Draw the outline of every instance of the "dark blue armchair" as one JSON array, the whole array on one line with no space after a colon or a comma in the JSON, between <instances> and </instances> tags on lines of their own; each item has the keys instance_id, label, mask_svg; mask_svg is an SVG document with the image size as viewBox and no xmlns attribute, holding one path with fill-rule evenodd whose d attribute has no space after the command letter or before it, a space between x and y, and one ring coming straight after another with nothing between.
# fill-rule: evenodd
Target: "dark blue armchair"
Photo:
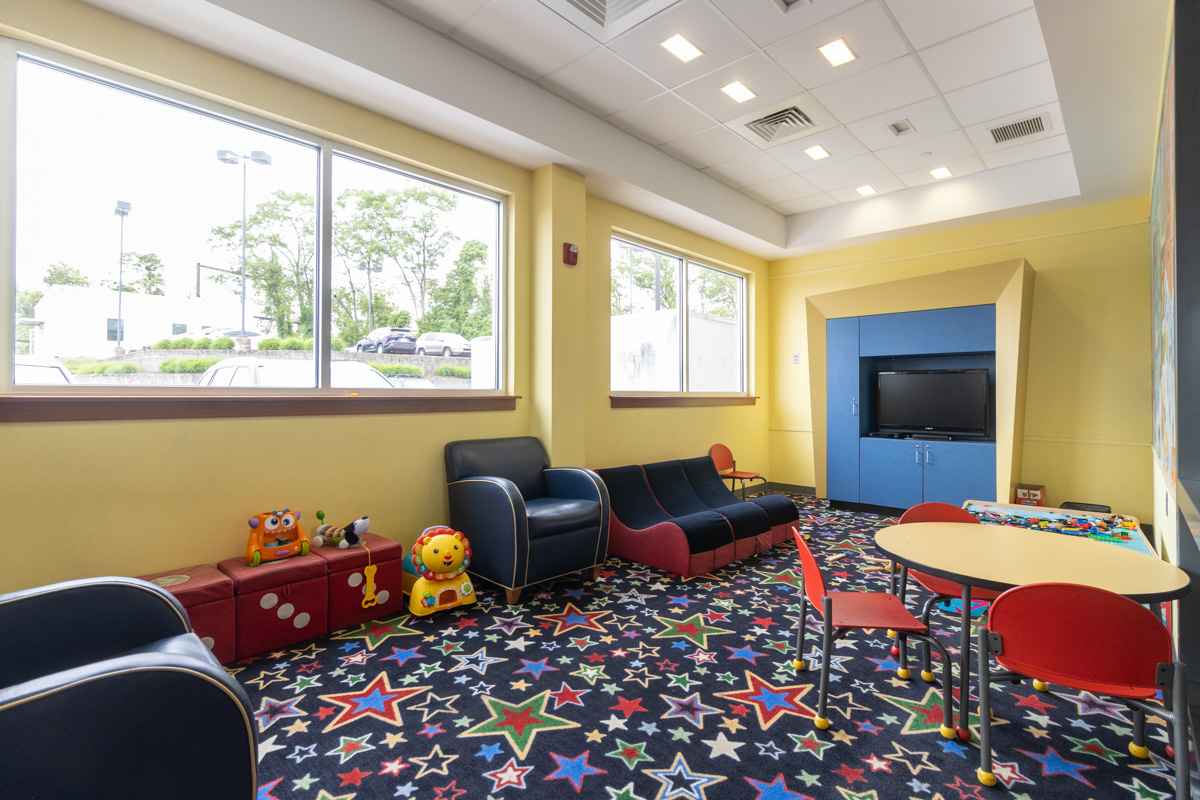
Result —
<instances>
[{"instance_id":1,"label":"dark blue armchair","mask_svg":"<svg viewBox=\"0 0 1200 800\"><path fill-rule=\"evenodd\" d=\"M243 690L223 669L191 629L184 609L169 593L143 580L115 577L71 581L0 596L0 796L16 798L86 797L107 798L255 798L257 791L257 747L252 708Z\"/></svg>"},{"instance_id":2,"label":"dark blue armchair","mask_svg":"<svg viewBox=\"0 0 1200 800\"><path fill-rule=\"evenodd\" d=\"M467 536L472 552L469 571L506 589L508 603L517 603L523 587L586 569L595 580L607 555L610 509L607 488L594 472L581 468L552 468L541 442L535 436L450 442L445 446L445 465L448 488L451 527Z\"/></svg>"}]
</instances>

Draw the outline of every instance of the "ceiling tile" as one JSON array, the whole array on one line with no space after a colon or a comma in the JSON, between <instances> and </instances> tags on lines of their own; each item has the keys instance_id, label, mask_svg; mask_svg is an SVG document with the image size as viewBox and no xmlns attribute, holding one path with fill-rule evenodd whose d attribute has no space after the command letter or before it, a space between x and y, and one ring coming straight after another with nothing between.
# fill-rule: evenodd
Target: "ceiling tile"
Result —
<instances>
[{"instance_id":1,"label":"ceiling tile","mask_svg":"<svg viewBox=\"0 0 1200 800\"><path fill-rule=\"evenodd\" d=\"M911 171L898 173L898 177L908 186L912 187L935 183L944 183L963 176L982 171L986 168L982 160L977 156L971 156L944 163L939 163L933 166L948 168L952 174L951 178L937 179L931 173L932 166L928 169L919 169Z\"/></svg>"},{"instance_id":2,"label":"ceiling tile","mask_svg":"<svg viewBox=\"0 0 1200 800\"><path fill-rule=\"evenodd\" d=\"M852 188L891 176L891 171L873 155L866 154L847 161L811 170L804 174L805 179L820 189L831 193L835 190L847 187Z\"/></svg>"},{"instance_id":3,"label":"ceiling tile","mask_svg":"<svg viewBox=\"0 0 1200 800\"><path fill-rule=\"evenodd\" d=\"M441 33L446 34L462 23L478 10L488 4L492 0L457 0L453 3L447 3L443 0L377 0L382 4L397 11L418 22Z\"/></svg>"},{"instance_id":4,"label":"ceiling tile","mask_svg":"<svg viewBox=\"0 0 1200 800\"><path fill-rule=\"evenodd\" d=\"M781 203L770 206L775 210L788 215L802 213L837 204L836 200L827 194L822 193L807 197Z\"/></svg>"},{"instance_id":5,"label":"ceiling tile","mask_svg":"<svg viewBox=\"0 0 1200 800\"><path fill-rule=\"evenodd\" d=\"M818 194L819 190L801 177L796 175L789 175L742 188L742 192L768 205L775 204L813 195Z\"/></svg>"},{"instance_id":6,"label":"ceiling tile","mask_svg":"<svg viewBox=\"0 0 1200 800\"><path fill-rule=\"evenodd\" d=\"M602 46L540 79L539 83L564 98L599 116L607 115L662 93L663 87Z\"/></svg>"},{"instance_id":7,"label":"ceiling tile","mask_svg":"<svg viewBox=\"0 0 1200 800\"><path fill-rule=\"evenodd\" d=\"M675 92L701 110L723 123L755 110L765 107L802 92L802 87L773 62L760 53L754 53L714 72L675 88ZM738 104L721 89L734 81L739 81L756 94L754 98Z\"/></svg>"},{"instance_id":8,"label":"ceiling tile","mask_svg":"<svg viewBox=\"0 0 1200 800\"><path fill-rule=\"evenodd\" d=\"M742 33L702 0L685 0L642 23L632 30L616 38L607 46L651 77L669 88L673 88L726 65L752 52L754 47ZM704 54L685 64L660 45L674 34L682 34Z\"/></svg>"},{"instance_id":9,"label":"ceiling tile","mask_svg":"<svg viewBox=\"0 0 1200 800\"><path fill-rule=\"evenodd\" d=\"M495 0L456 29L451 35L456 41L523 76L534 80L575 60L598 46L595 40L535 0Z\"/></svg>"},{"instance_id":10,"label":"ceiling tile","mask_svg":"<svg viewBox=\"0 0 1200 800\"><path fill-rule=\"evenodd\" d=\"M901 190L907 188L901 180L891 174L838 189L829 191L829 195L840 202L852 202L866 199L880 195ZM875 194L865 197L857 192L857 187L868 183L875 190Z\"/></svg>"},{"instance_id":11,"label":"ceiling tile","mask_svg":"<svg viewBox=\"0 0 1200 800\"><path fill-rule=\"evenodd\" d=\"M988 0L984 2L964 2L960 0L886 0L888 6L896 20L914 48L919 50L1033 6L1033 0Z\"/></svg>"},{"instance_id":12,"label":"ceiling tile","mask_svg":"<svg viewBox=\"0 0 1200 800\"><path fill-rule=\"evenodd\" d=\"M765 46L796 32L807 28L821 21L863 2L863 0L823 0L813 3L798 3L785 7L777 0L713 0L714 5L749 36L758 46Z\"/></svg>"},{"instance_id":13,"label":"ceiling tile","mask_svg":"<svg viewBox=\"0 0 1200 800\"><path fill-rule=\"evenodd\" d=\"M1047 53L1035 11L1028 10L920 51L920 58L941 91L947 92L1001 75L1046 60Z\"/></svg>"},{"instance_id":14,"label":"ceiling tile","mask_svg":"<svg viewBox=\"0 0 1200 800\"><path fill-rule=\"evenodd\" d=\"M867 149L846 128L838 127L771 148L769 152L774 158L798 173L842 162L867 153ZM820 144L829 153L828 157L814 161L804 150Z\"/></svg>"},{"instance_id":15,"label":"ceiling tile","mask_svg":"<svg viewBox=\"0 0 1200 800\"><path fill-rule=\"evenodd\" d=\"M1023 110L1056 102L1058 98L1049 62L1042 62L1032 66L946 94L945 99L961 125L966 126L1010 115Z\"/></svg>"},{"instance_id":16,"label":"ceiling tile","mask_svg":"<svg viewBox=\"0 0 1200 800\"><path fill-rule=\"evenodd\" d=\"M728 184L740 188L787 176L792 173L788 169L765 153L760 152L710 167L703 171L719 179Z\"/></svg>"},{"instance_id":17,"label":"ceiling tile","mask_svg":"<svg viewBox=\"0 0 1200 800\"><path fill-rule=\"evenodd\" d=\"M909 105L936 95L936 91L913 56L908 56L814 89L812 93L828 110L844 124L893 109Z\"/></svg>"},{"instance_id":18,"label":"ceiling tile","mask_svg":"<svg viewBox=\"0 0 1200 800\"><path fill-rule=\"evenodd\" d=\"M831 19L788 37L766 48L765 52L805 87L811 89L851 75L856 74L906 55L910 52L908 45L878 0L871 0ZM817 48L839 39L843 39L858 58L833 68Z\"/></svg>"},{"instance_id":19,"label":"ceiling tile","mask_svg":"<svg viewBox=\"0 0 1200 800\"><path fill-rule=\"evenodd\" d=\"M606 118L632 134L654 145L662 144L712 127L715 121L703 114L672 93L665 93L610 115Z\"/></svg>"},{"instance_id":20,"label":"ceiling tile","mask_svg":"<svg viewBox=\"0 0 1200 800\"><path fill-rule=\"evenodd\" d=\"M922 169L930 169L958 159L977 156L975 150L965 135L959 129L942 134L910 142L875 152L876 156L891 170L896 173Z\"/></svg>"},{"instance_id":21,"label":"ceiling tile","mask_svg":"<svg viewBox=\"0 0 1200 800\"><path fill-rule=\"evenodd\" d=\"M950 114L941 98L933 97L905 107L895 109L850 123L845 127L852 133L870 150L880 150L906 142L950 131L958 127L954 117ZM889 126L900 122L907 122L911 127L910 131L898 136Z\"/></svg>"},{"instance_id":22,"label":"ceiling tile","mask_svg":"<svg viewBox=\"0 0 1200 800\"><path fill-rule=\"evenodd\" d=\"M1069 151L1068 137L1064 134L1043 139L984 154L983 159L988 168L992 169L1061 153Z\"/></svg>"},{"instance_id":23,"label":"ceiling tile","mask_svg":"<svg viewBox=\"0 0 1200 800\"><path fill-rule=\"evenodd\" d=\"M697 168L701 169L758 152L757 148L746 140L721 125L663 144L661 150Z\"/></svg>"}]
</instances>

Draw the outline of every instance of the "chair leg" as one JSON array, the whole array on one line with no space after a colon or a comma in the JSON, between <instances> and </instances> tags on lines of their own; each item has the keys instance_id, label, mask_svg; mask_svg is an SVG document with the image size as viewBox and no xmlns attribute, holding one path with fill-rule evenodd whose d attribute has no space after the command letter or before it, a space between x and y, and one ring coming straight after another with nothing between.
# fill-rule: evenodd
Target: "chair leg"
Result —
<instances>
[{"instance_id":1,"label":"chair leg","mask_svg":"<svg viewBox=\"0 0 1200 800\"><path fill-rule=\"evenodd\" d=\"M990 738L991 711L990 706L990 652L988 648L987 630L981 626L978 635L979 682L979 713L980 767L977 773L978 780L985 786L996 786L997 779L992 770L992 756ZM960 675L960 693L965 697L968 693L969 680Z\"/></svg>"},{"instance_id":2,"label":"chair leg","mask_svg":"<svg viewBox=\"0 0 1200 800\"><path fill-rule=\"evenodd\" d=\"M597 581L599 578L604 565L600 564L589 568L589 572L590 580L593 582Z\"/></svg>"},{"instance_id":3,"label":"chair leg","mask_svg":"<svg viewBox=\"0 0 1200 800\"><path fill-rule=\"evenodd\" d=\"M804 657L804 649L806 634L807 600L802 591L801 598L801 606L800 615L796 637L796 655L792 662L793 668L797 671L804 671L806 668Z\"/></svg>"},{"instance_id":4,"label":"chair leg","mask_svg":"<svg viewBox=\"0 0 1200 800\"><path fill-rule=\"evenodd\" d=\"M822 655L822 661L819 684L819 696L817 717L813 722L818 729L826 730L830 724L826 715L827 711L828 688L833 642L832 609L832 598L826 596L823 600Z\"/></svg>"},{"instance_id":5,"label":"chair leg","mask_svg":"<svg viewBox=\"0 0 1200 800\"><path fill-rule=\"evenodd\" d=\"M936 677L931 669L931 648L927 643L923 649L921 678L927 682L933 682ZM945 598L940 595L935 595L925 602L922 610L921 619L928 629L931 612L934 605ZM933 636L932 629L929 636Z\"/></svg>"},{"instance_id":6,"label":"chair leg","mask_svg":"<svg viewBox=\"0 0 1200 800\"><path fill-rule=\"evenodd\" d=\"M1134 708L1133 738L1128 747L1130 754L1137 758L1145 760L1149 758L1149 749L1145 745L1145 726L1146 712L1140 708Z\"/></svg>"},{"instance_id":7,"label":"chair leg","mask_svg":"<svg viewBox=\"0 0 1200 800\"><path fill-rule=\"evenodd\" d=\"M508 605L518 604L522 588L518 587L519 588L505 588Z\"/></svg>"},{"instance_id":8,"label":"chair leg","mask_svg":"<svg viewBox=\"0 0 1200 800\"><path fill-rule=\"evenodd\" d=\"M1173 718L1173 741L1175 753L1176 800L1187 800L1191 797L1188 731L1188 719L1189 709L1187 695L1186 666L1180 662L1174 662L1173 667L1172 696Z\"/></svg>"}]
</instances>

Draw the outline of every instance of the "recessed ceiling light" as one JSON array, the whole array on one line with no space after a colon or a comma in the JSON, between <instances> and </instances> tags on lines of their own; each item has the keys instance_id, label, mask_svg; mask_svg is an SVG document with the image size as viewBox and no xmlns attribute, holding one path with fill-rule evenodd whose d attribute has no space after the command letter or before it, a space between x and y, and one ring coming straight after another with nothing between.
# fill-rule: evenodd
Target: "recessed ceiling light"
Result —
<instances>
[{"instance_id":1,"label":"recessed ceiling light","mask_svg":"<svg viewBox=\"0 0 1200 800\"><path fill-rule=\"evenodd\" d=\"M804 151L812 160L818 160L829 157L831 154L820 145L816 145L806 149Z\"/></svg>"},{"instance_id":2,"label":"recessed ceiling light","mask_svg":"<svg viewBox=\"0 0 1200 800\"><path fill-rule=\"evenodd\" d=\"M682 61L686 63L703 54L701 50L680 34L677 34L662 42L661 45Z\"/></svg>"},{"instance_id":3,"label":"recessed ceiling light","mask_svg":"<svg viewBox=\"0 0 1200 800\"><path fill-rule=\"evenodd\" d=\"M838 39L819 48L820 51L834 68L848 62L856 59L856 56L851 50L843 39Z\"/></svg>"},{"instance_id":4,"label":"recessed ceiling light","mask_svg":"<svg viewBox=\"0 0 1200 800\"><path fill-rule=\"evenodd\" d=\"M856 191L862 196L868 196L876 194L876 190L870 185L863 185L865 186L858 187Z\"/></svg>"},{"instance_id":5,"label":"recessed ceiling light","mask_svg":"<svg viewBox=\"0 0 1200 800\"><path fill-rule=\"evenodd\" d=\"M755 93L739 81L735 81L725 86L721 90L738 103L743 103L758 96Z\"/></svg>"},{"instance_id":6,"label":"recessed ceiling light","mask_svg":"<svg viewBox=\"0 0 1200 800\"><path fill-rule=\"evenodd\" d=\"M951 172L947 167L939 167L930 171L930 173L934 178L939 180L953 176Z\"/></svg>"}]
</instances>

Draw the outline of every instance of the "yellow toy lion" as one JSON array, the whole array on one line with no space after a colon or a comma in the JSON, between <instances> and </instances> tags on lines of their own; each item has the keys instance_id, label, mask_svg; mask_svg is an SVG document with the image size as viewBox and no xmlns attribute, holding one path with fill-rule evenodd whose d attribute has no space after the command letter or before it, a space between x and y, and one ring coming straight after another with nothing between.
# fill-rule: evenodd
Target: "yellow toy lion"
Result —
<instances>
[{"instance_id":1,"label":"yellow toy lion","mask_svg":"<svg viewBox=\"0 0 1200 800\"><path fill-rule=\"evenodd\" d=\"M449 608L468 605L475 602L476 598L472 584L466 570L469 564L471 552L469 542L462 534L444 526L433 526L424 530L412 548L412 564L419 576L411 589L409 609L413 615L426 615Z\"/></svg>"}]
</instances>

